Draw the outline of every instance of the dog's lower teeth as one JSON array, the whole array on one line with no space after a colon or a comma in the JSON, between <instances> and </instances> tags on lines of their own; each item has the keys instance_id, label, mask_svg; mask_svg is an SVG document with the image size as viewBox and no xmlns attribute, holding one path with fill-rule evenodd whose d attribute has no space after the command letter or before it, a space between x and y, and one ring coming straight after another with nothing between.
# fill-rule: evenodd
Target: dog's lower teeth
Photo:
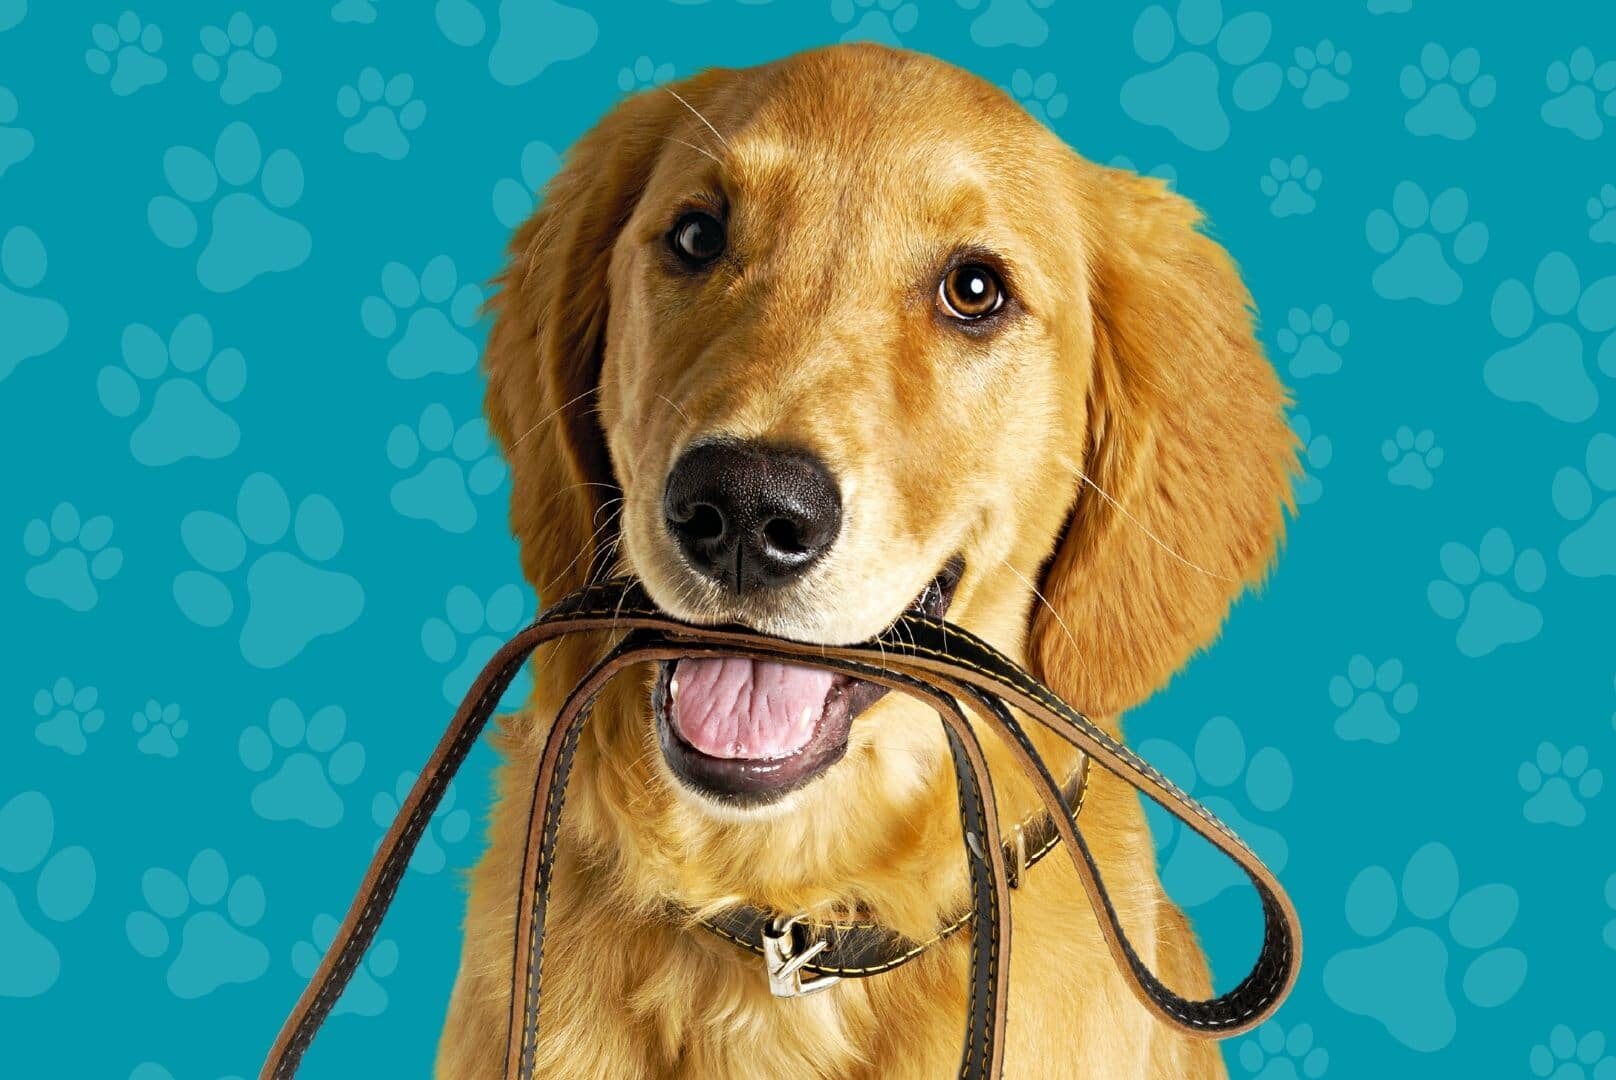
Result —
<instances>
[{"instance_id":1,"label":"dog's lower teeth","mask_svg":"<svg viewBox=\"0 0 1616 1080\"><path fill-rule=\"evenodd\" d=\"M669 689L669 696L671 700L677 696L679 685L676 677L670 680Z\"/></svg>"}]
</instances>

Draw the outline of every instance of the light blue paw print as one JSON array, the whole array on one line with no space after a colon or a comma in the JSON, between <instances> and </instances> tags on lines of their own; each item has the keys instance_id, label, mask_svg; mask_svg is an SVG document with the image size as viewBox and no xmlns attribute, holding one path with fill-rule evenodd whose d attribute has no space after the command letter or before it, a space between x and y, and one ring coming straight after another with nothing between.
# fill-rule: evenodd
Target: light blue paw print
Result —
<instances>
[{"instance_id":1,"label":"light blue paw print","mask_svg":"<svg viewBox=\"0 0 1616 1080\"><path fill-rule=\"evenodd\" d=\"M138 463L153 467L167 466L189 458L216 460L232 454L240 442L240 427L223 407L241 395L246 383L246 361L238 350L228 347L215 353L212 327L205 317L195 313L179 321L166 344L153 328L137 323L125 328L121 339L122 365L103 367L97 377L97 396L104 410L115 416L126 419L141 411L143 399L147 408L129 436L130 453ZM142 383L155 384L143 391Z\"/></svg>"},{"instance_id":2,"label":"light blue paw print","mask_svg":"<svg viewBox=\"0 0 1616 1080\"><path fill-rule=\"evenodd\" d=\"M1034 117L1047 125L1065 115L1069 106L1068 95L1058 90L1057 76L1053 73L1046 72L1036 77L1027 69L1019 68L1013 72L1009 89L1013 97Z\"/></svg>"},{"instance_id":3,"label":"light blue paw print","mask_svg":"<svg viewBox=\"0 0 1616 1080\"><path fill-rule=\"evenodd\" d=\"M1616 275L1599 279L1584 289L1575 263L1564 252L1551 252L1540 260L1530 287L1514 277L1502 282L1495 291L1490 311L1493 327L1513 343L1489 356L1483 367L1483 380L1489 391L1504 400L1534 405L1558 421L1579 422L1592 417L1600 396L1584 365L1584 353L1593 351L1593 336L1616 328ZM1597 349L1597 365L1608 375L1616 379L1616 334L1609 334Z\"/></svg>"},{"instance_id":4,"label":"light blue paw print","mask_svg":"<svg viewBox=\"0 0 1616 1080\"><path fill-rule=\"evenodd\" d=\"M178 757L181 742L188 732L188 721L182 717L179 704L164 705L153 699L148 701L142 710L132 715L132 727L137 736L136 746L138 751L147 755L168 758Z\"/></svg>"},{"instance_id":5,"label":"light blue paw print","mask_svg":"<svg viewBox=\"0 0 1616 1080\"><path fill-rule=\"evenodd\" d=\"M421 126L426 116L426 105L414 97L413 76L401 73L387 80L375 67L366 67L360 73L354 85L345 85L339 89L336 102L339 115L350 122L344 132L344 145L355 153L372 154L388 160L401 160L410 150L409 134Z\"/></svg>"},{"instance_id":6,"label":"light blue paw print","mask_svg":"<svg viewBox=\"0 0 1616 1080\"><path fill-rule=\"evenodd\" d=\"M1580 826L1586 819L1585 802L1597 796L1603 787L1602 770L1589 767L1589 754L1585 746L1574 746L1563 753L1554 743L1544 742L1538 746L1534 759L1521 764L1516 775L1519 785L1528 797L1523 804L1523 816L1531 824L1553 824L1569 827Z\"/></svg>"},{"instance_id":7,"label":"light blue paw print","mask_svg":"<svg viewBox=\"0 0 1616 1080\"><path fill-rule=\"evenodd\" d=\"M1239 1063L1256 1080L1316 1080L1327 1072L1329 1061L1328 1051L1315 1045L1312 1025L1304 1023L1294 1025L1288 1032L1276 1021L1269 1021L1258 1028L1254 1036L1243 1041L1238 1052Z\"/></svg>"},{"instance_id":8,"label":"light blue paw print","mask_svg":"<svg viewBox=\"0 0 1616 1080\"><path fill-rule=\"evenodd\" d=\"M1221 81L1226 69L1237 70L1226 99L1241 111L1258 111L1273 103L1284 80L1279 64L1259 59L1269 43L1272 28L1268 15L1249 11L1226 21L1219 0L1179 0L1176 21L1162 5L1151 5L1140 14L1133 28L1133 48L1141 60L1156 67L1131 77L1121 87L1120 103L1126 115L1141 124L1164 128L1186 145L1197 150L1216 150L1228 140L1230 127Z\"/></svg>"},{"instance_id":9,"label":"light blue paw print","mask_svg":"<svg viewBox=\"0 0 1616 1080\"><path fill-rule=\"evenodd\" d=\"M1606 908L1616 915L1616 874L1611 874L1605 883L1603 897ZM1602 938L1607 947L1616 950L1616 916L1605 922L1602 933Z\"/></svg>"},{"instance_id":10,"label":"light blue paw print","mask_svg":"<svg viewBox=\"0 0 1616 1080\"><path fill-rule=\"evenodd\" d=\"M0 381L4 381L23 361L49 353L64 341L69 323L66 310L56 301L30 294L44 279L47 268L46 249L37 234L27 226L13 226L0 241L0 325L6 326L6 333L0 336Z\"/></svg>"},{"instance_id":11,"label":"light blue paw print","mask_svg":"<svg viewBox=\"0 0 1616 1080\"><path fill-rule=\"evenodd\" d=\"M245 12L237 12L228 19L225 27L205 26L199 31L203 51L193 55L192 67L196 75L206 83L217 83L221 100L227 105L240 105L257 95L271 92L281 85L282 75L280 68L272 62L278 43L274 31L265 25L256 27Z\"/></svg>"},{"instance_id":12,"label":"light blue paw print","mask_svg":"<svg viewBox=\"0 0 1616 1080\"><path fill-rule=\"evenodd\" d=\"M902 45L901 35L912 31L918 22L919 10L917 5L909 0L831 0L830 8L832 16L838 24L851 26L840 37L841 42L868 41L898 47Z\"/></svg>"},{"instance_id":13,"label":"light blue paw print","mask_svg":"<svg viewBox=\"0 0 1616 1080\"><path fill-rule=\"evenodd\" d=\"M1314 435L1310 420L1304 415L1298 414L1292 418L1292 426L1298 440L1303 471L1295 486L1295 497L1299 504L1306 505L1318 501L1324 493L1324 483L1318 472L1328 466L1333 459L1333 443L1327 435Z\"/></svg>"},{"instance_id":14,"label":"light blue paw print","mask_svg":"<svg viewBox=\"0 0 1616 1080\"><path fill-rule=\"evenodd\" d=\"M1413 103L1404 116L1405 128L1415 136L1440 136L1459 142L1475 135L1477 124L1474 111L1490 106L1496 96L1496 81L1493 75L1480 75L1480 55L1475 48L1462 48L1450 57L1446 49L1436 43L1428 43L1422 49L1418 65L1405 65L1400 74L1399 84L1402 96Z\"/></svg>"},{"instance_id":15,"label":"light blue paw print","mask_svg":"<svg viewBox=\"0 0 1616 1080\"><path fill-rule=\"evenodd\" d=\"M331 1010L332 1017L348 1014L370 1017L381 1015L386 1009L389 999L383 984L398 968L398 948L392 940L379 940L371 946L354 970L350 980ZM337 919L327 914L319 914L314 918L309 939L296 942L291 953L292 968L299 977L306 980L313 977L341 926Z\"/></svg>"},{"instance_id":16,"label":"light blue paw print","mask_svg":"<svg viewBox=\"0 0 1616 1080\"><path fill-rule=\"evenodd\" d=\"M1429 428L1416 432L1407 425L1398 427L1392 438L1383 441L1381 449L1383 459L1388 463L1387 479L1393 485L1410 487L1420 490L1429 490L1434 483L1434 472L1445 460L1445 452L1436 443L1434 434Z\"/></svg>"},{"instance_id":17,"label":"light blue paw print","mask_svg":"<svg viewBox=\"0 0 1616 1080\"><path fill-rule=\"evenodd\" d=\"M526 603L522 589L513 584L497 588L485 602L467 586L453 586L447 594L444 618L431 617L423 624L421 636L423 651L435 663L452 666L443 679L442 688L446 701L457 705L469 689L476 676L522 622ZM525 702L532 685L525 666L513 681L503 700L517 706Z\"/></svg>"},{"instance_id":18,"label":"light blue paw print","mask_svg":"<svg viewBox=\"0 0 1616 1080\"><path fill-rule=\"evenodd\" d=\"M1350 326L1345 320L1336 318L1330 305L1320 304L1310 314L1305 308L1292 308L1287 315L1287 326L1277 331L1276 340L1281 350L1290 358L1287 367L1289 374L1297 378L1334 374L1341 369L1342 359L1338 350L1346 345L1350 337Z\"/></svg>"},{"instance_id":19,"label":"light blue paw print","mask_svg":"<svg viewBox=\"0 0 1616 1080\"><path fill-rule=\"evenodd\" d=\"M1541 107L1540 116L1551 127L1565 130L1584 140L1595 140L1603 134L1605 124L1601 114L1616 118L1616 59L1597 64L1592 51L1586 47L1577 47L1566 61L1554 60L1546 71L1546 84L1551 96Z\"/></svg>"},{"instance_id":20,"label":"light blue paw print","mask_svg":"<svg viewBox=\"0 0 1616 1080\"><path fill-rule=\"evenodd\" d=\"M1288 860L1288 844L1280 833L1262 822L1265 815L1276 814L1289 803L1294 781L1289 759L1275 747L1264 747L1249 755L1245 741L1235 721L1221 716L1208 720L1197 736L1191 757L1173 743L1149 738L1140 745L1140 752L1183 790L1193 794L1214 814L1234 829L1271 868L1282 871ZM1246 881L1243 873L1220 852L1151 803L1145 807L1158 848L1162 882L1176 903L1193 909Z\"/></svg>"},{"instance_id":21,"label":"light blue paw print","mask_svg":"<svg viewBox=\"0 0 1616 1080\"><path fill-rule=\"evenodd\" d=\"M95 608L101 598L97 583L105 583L117 575L123 567L123 551L110 545L114 524L109 516L99 515L83 520L74 504L63 502L54 507L48 522L42 519L31 520L25 527L22 543L27 554L36 561L25 573L25 586L39 598L58 601L74 612L86 612Z\"/></svg>"},{"instance_id":22,"label":"light blue paw print","mask_svg":"<svg viewBox=\"0 0 1616 1080\"><path fill-rule=\"evenodd\" d=\"M143 1062L135 1067L129 1075L128 1080L175 1080L173 1074L163 1065L153 1062ZM242 1078L233 1075L219 1078L221 1080L242 1080Z\"/></svg>"},{"instance_id":23,"label":"light blue paw print","mask_svg":"<svg viewBox=\"0 0 1616 1080\"><path fill-rule=\"evenodd\" d=\"M388 436L386 451L391 465L410 474L392 486L390 500L395 510L406 518L430 521L450 533L466 533L479 518L475 498L491 494L503 482L506 470L503 461L494 453L485 422L477 417L456 428L452 415L444 405L435 403L424 408L417 426L397 425Z\"/></svg>"},{"instance_id":24,"label":"light blue paw print","mask_svg":"<svg viewBox=\"0 0 1616 1080\"><path fill-rule=\"evenodd\" d=\"M1271 159L1268 173L1260 178L1259 188L1270 201L1269 210L1274 217L1281 218L1311 213L1316 207L1314 195L1322 183L1322 173L1315 167L1311 167L1306 156L1298 155L1287 161L1280 158Z\"/></svg>"},{"instance_id":25,"label":"light blue paw print","mask_svg":"<svg viewBox=\"0 0 1616 1080\"><path fill-rule=\"evenodd\" d=\"M1439 552L1439 562L1445 578L1428 584L1427 597L1432 610L1442 619L1459 622L1455 640L1460 653L1471 658L1487 656L1501 646L1528 642L1540 633L1543 621L1540 609L1517 594L1529 595L1541 590L1546 578L1546 565L1540 553L1532 548L1517 553L1510 535L1499 527L1484 534L1478 552L1456 542L1444 543Z\"/></svg>"},{"instance_id":26,"label":"light blue paw print","mask_svg":"<svg viewBox=\"0 0 1616 1080\"><path fill-rule=\"evenodd\" d=\"M306 720L300 707L284 697L271 704L266 727L248 726L238 739L238 758L250 772L268 775L254 786L249 800L254 812L269 822L298 821L315 828L332 828L342 820L346 806L338 789L355 783L364 768L365 750L360 743L345 740L347 721L345 710L337 706L324 706Z\"/></svg>"},{"instance_id":27,"label":"light blue paw print","mask_svg":"<svg viewBox=\"0 0 1616 1080\"><path fill-rule=\"evenodd\" d=\"M504 86L521 86L540 76L550 65L581 57L593 48L600 32L595 18L584 10L552 0L499 0L497 11L498 28L488 59L488 71L494 80ZM451 43L465 48L481 43L487 35L487 20L478 4L468 0L436 0L434 12L438 28Z\"/></svg>"},{"instance_id":28,"label":"light blue paw print","mask_svg":"<svg viewBox=\"0 0 1616 1080\"><path fill-rule=\"evenodd\" d=\"M501 178L494 186L492 198L493 211L498 221L507 228L514 229L530 216L542 188L559 169L560 159L553 147L543 141L530 141L522 150L519 161L519 178Z\"/></svg>"},{"instance_id":29,"label":"light blue paw print","mask_svg":"<svg viewBox=\"0 0 1616 1080\"><path fill-rule=\"evenodd\" d=\"M1598 243L1616 243L1616 184L1603 184L1597 194L1589 198L1586 205L1586 211L1591 223L1589 230L1589 238Z\"/></svg>"},{"instance_id":30,"label":"light blue paw print","mask_svg":"<svg viewBox=\"0 0 1616 1080\"><path fill-rule=\"evenodd\" d=\"M237 500L235 520L211 511L192 511L182 519L180 531L184 549L202 569L182 571L174 580L173 592L181 613L199 626L214 628L230 623L239 607L246 607L238 641L245 661L258 668L278 668L296 657L315 639L341 632L355 622L365 606L362 586L349 574L316 566L339 554L345 534L339 510L322 495L309 495L298 505L294 521L288 497L278 480L259 472L244 479ZM249 544L269 549L248 559ZM245 585L245 605L238 599Z\"/></svg>"},{"instance_id":31,"label":"light blue paw print","mask_svg":"<svg viewBox=\"0 0 1616 1080\"><path fill-rule=\"evenodd\" d=\"M165 983L174 996L188 1001L208 995L224 986L253 982L268 970L269 949L250 932L264 917L266 897L258 879L248 874L232 880L224 856L214 849L204 849L194 857L184 878L165 868L150 868L142 875L141 890L146 909L134 911L126 918L125 931L130 944L140 956L150 959L168 958ZM179 943L175 948L171 928L177 928Z\"/></svg>"},{"instance_id":32,"label":"light blue paw print","mask_svg":"<svg viewBox=\"0 0 1616 1080\"><path fill-rule=\"evenodd\" d=\"M4 176L8 169L28 158L35 147L34 137L30 131L17 125L20 113L18 100L8 88L0 86L0 177Z\"/></svg>"},{"instance_id":33,"label":"light blue paw print","mask_svg":"<svg viewBox=\"0 0 1616 1080\"><path fill-rule=\"evenodd\" d=\"M245 122L227 124L219 136L212 159L193 147L175 146L164 153L163 173L173 195L159 195L148 203L148 222L157 240L174 249L190 249L199 239L198 211L211 202L211 223L196 267L199 283L212 292L232 292L264 274L291 271L308 260L312 240L305 226L279 212L289 210L300 200L305 186L301 162L291 151L279 148L264 158L257 135ZM240 190L258 178L262 195L234 189L219 197L220 184Z\"/></svg>"},{"instance_id":34,"label":"light blue paw print","mask_svg":"<svg viewBox=\"0 0 1616 1080\"><path fill-rule=\"evenodd\" d=\"M163 34L156 24L143 24L133 11L124 11L115 24L98 23L91 27L92 46L85 54L87 67L95 75L109 78L108 85L116 96L128 96L144 88L161 82L167 75L166 62L154 54L162 47Z\"/></svg>"},{"instance_id":35,"label":"light blue paw print","mask_svg":"<svg viewBox=\"0 0 1616 1080\"><path fill-rule=\"evenodd\" d=\"M1373 943L1337 952L1325 965L1322 984L1329 999L1347 1012L1378 1021L1396 1041L1415 1051L1434 1052L1449 1046L1458 1028L1448 971L1458 971L1464 954L1475 953L1464 965L1458 988L1464 1000L1483 1009L1500 1006L1514 997L1526 976L1527 958L1519 949L1496 946L1514 924L1518 910L1517 892L1505 884L1487 884L1459 893L1459 871L1452 851L1440 843L1430 843L1415 851L1406 865L1400 891L1391 873L1382 866L1369 866L1355 876L1345 895L1346 921L1353 932Z\"/></svg>"},{"instance_id":36,"label":"light blue paw print","mask_svg":"<svg viewBox=\"0 0 1616 1080\"><path fill-rule=\"evenodd\" d=\"M1349 53L1337 50L1332 41L1324 38L1314 47L1298 46L1294 51L1294 62L1287 70L1287 79L1293 87L1302 91L1301 102L1306 109L1316 109L1345 99L1351 91L1345 77L1351 73L1351 58Z\"/></svg>"},{"instance_id":37,"label":"light blue paw print","mask_svg":"<svg viewBox=\"0 0 1616 1080\"><path fill-rule=\"evenodd\" d=\"M61 969L61 957L53 941L39 929L41 918L58 923L71 922L84 913L93 898L97 878L93 858L83 846L55 847L55 815L49 799L39 791L25 791L0 804L0 957L0 998L28 998L43 994L57 982Z\"/></svg>"},{"instance_id":38,"label":"light blue paw print","mask_svg":"<svg viewBox=\"0 0 1616 1080\"><path fill-rule=\"evenodd\" d=\"M1463 293L1463 279L1452 263L1468 266L1479 261L1488 247L1488 229L1482 222L1467 222L1469 207L1467 194L1460 188L1448 188L1431 201L1413 181L1401 181L1393 191L1391 212L1376 208L1366 218L1366 236L1372 250L1387 257L1374 270L1371 283L1378 295L1391 300L1417 299L1433 305L1452 305Z\"/></svg>"},{"instance_id":39,"label":"light blue paw print","mask_svg":"<svg viewBox=\"0 0 1616 1080\"><path fill-rule=\"evenodd\" d=\"M1559 544L1558 557L1562 567L1575 576L1587 578L1616 575L1616 435L1601 432L1591 438L1585 453L1584 470L1564 466L1555 475L1551 490L1552 505L1561 517L1578 526Z\"/></svg>"},{"instance_id":40,"label":"light blue paw print","mask_svg":"<svg viewBox=\"0 0 1616 1080\"><path fill-rule=\"evenodd\" d=\"M1399 659L1388 659L1377 667L1365 656L1358 654L1349 659L1346 674L1332 677L1328 688L1331 702L1342 711L1336 718L1334 728L1337 736L1345 741L1367 741L1385 745L1396 742L1401 732L1400 722L1418 705L1418 689L1415 684L1405 681L1403 665Z\"/></svg>"},{"instance_id":41,"label":"light blue paw print","mask_svg":"<svg viewBox=\"0 0 1616 1080\"><path fill-rule=\"evenodd\" d=\"M1038 12L1049 8L1055 0L987 0L987 7L972 20L969 36L978 47L993 48L1011 45L1027 48L1035 48L1044 44L1049 34L1048 23ZM983 0L956 0L960 7L972 11L982 7Z\"/></svg>"},{"instance_id":42,"label":"light blue paw print","mask_svg":"<svg viewBox=\"0 0 1616 1080\"><path fill-rule=\"evenodd\" d=\"M0 0L0 33L9 30L19 24L26 15L27 11L27 0Z\"/></svg>"},{"instance_id":43,"label":"light blue paw print","mask_svg":"<svg viewBox=\"0 0 1616 1080\"><path fill-rule=\"evenodd\" d=\"M429 875L440 873L448 864L446 848L458 844L470 833L471 815L466 809L456 809L456 787L449 784L427 828L423 832L409 864L409 870ZM384 830L390 827L418 777L417 773L405 770L397 779L392 792L379 792L372 798L371 812L373 822Z\"/></svg>"},{"instance_id":44,"label":"light blue paw print","mask_svg":"<svg viewBox=\"0 0 1616 1080\"><path fill-rule=\"evenodd\" d=\"M81 756L88 747L88 736L98 732L104 725L104 712L98 705L98 690L94 687L76 687L71 680L64 677L57 679L51 688L37 690L33 702L34 711L39 720L35 728L35 739L43 745L57 748L72 756Z\"/></svg>"},{"instance_id":45,"label":"light blue paw print","mask_svg":"<svg viewBox=\"0 0 1616 1080\"><path fill-rule=\"evenodd\" d=\"M1176 169L1173 165L1165 163L1154 167L1147 171L1138 167L1130 158L1124 155L1119 155L1110 159L1107 163L1109 167L1127 170L1141 175L1163 180L1170 189L1176 184L1178 174Z\"/></svg>"},{"instance_id":46,"label":"light blue paw print","mask_svg":"<svg viewBox=\"0 0 1616 1080\"><path fill-rule=\"evenodd\" d=\"M675 70L674 65L668 62L657 64L649 56L641 55L631 65L620 68L617 77L617 86L625 93L632 93L663 85L673 78Z\"/></svg>"},{"instance_id":47,"label":"light blue paw print","mask_svg":"<svg viewBox=\"0 0 1616 1080\"><path fill-rule=\"evenodd\" d=\"M1602 1032L1591 1031L1579 1039L1568 1025L1558 1024L1551 1029L1546 1043L1535 1045L1527 1057L1533 1076L1553 1080L1616 1080L1616 1057L1606 1055L1606 1038Z\"/></svg>"},{"instance_id":48,"label":"light blue paw print","mask_svg":"<svg viewBox=\"0 0 1616 1080\"><path fill-rule=\"evenodd\" d=\"M332 19L339 23L350 23L366 25L373 23L377 16L377 10L372 0L339 0L331 9Z\"/></svg>"},{"instance_id":49,"label":"light blue paw print","mask_svg":"<svg viewBox=\"0 0 1616 1080\"><path fill-rule=\"evenodd\" d=\"M390 262L381 271L381 296L367 296L361 304L361 321L367 333L380 340L394 339L387 356L388 370L399 379L416 379L432 374L460 374L475 368L479 353L477 343L466 333L475 325L484 294L475 284L458 285L458 274L453 260L444 254L429 261L418 276L402 263ZM409 312L403 331L399 335L399 313Z\"/></svg>"}]
</instances>

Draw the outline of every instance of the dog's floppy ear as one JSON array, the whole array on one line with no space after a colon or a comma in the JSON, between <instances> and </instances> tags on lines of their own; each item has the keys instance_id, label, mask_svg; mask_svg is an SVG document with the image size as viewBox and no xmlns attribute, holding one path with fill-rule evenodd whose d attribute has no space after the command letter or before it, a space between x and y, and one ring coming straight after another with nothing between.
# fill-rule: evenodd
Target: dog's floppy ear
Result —
<instances>
[{"instance_id":1,"label":"dog's floppy ear","mask_svg":"<svg viewBox=\"0 0 1616 1080\"><path fill-rule=\"evenodd\" d=\"M1087 244L1093 356L1083 468L1090 482L1080 483L1074 510L1040 587L1049 605L1036 607L1028 653L1035 671L1074 704L1097 715L1114 715L1143 701L1216 634L1235 596L1264 573L1280 542L1296 462L1295 439L1284 417L1285 393L1254 335L1250 297L1228 253L1199 230L1199 211L1159 182L1078 162Z\"/></svg>"}]
</instances>

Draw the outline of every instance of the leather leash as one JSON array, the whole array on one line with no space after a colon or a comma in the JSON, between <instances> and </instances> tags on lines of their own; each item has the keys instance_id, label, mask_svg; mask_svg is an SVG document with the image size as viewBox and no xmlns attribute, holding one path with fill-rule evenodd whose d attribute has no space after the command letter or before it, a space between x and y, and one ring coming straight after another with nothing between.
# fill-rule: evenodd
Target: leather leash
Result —
<instances>
[{"instance_id":1,"label":"leather leash","mask_svg":"<svg viewBox=\"0 0 1616 1080\"><path fill-rule=\"evenodd\" d=\"M417 844L450 782L509 684L535 647L568 633L629 632L570 692L547 735L536 780L518 908L506 1072L507 1080L531 1080L538 1031L545 914L564 791L577 741L595 696L614 675L633 664L698 654L785 660L844 672L916 697L936 710L945 728L955 769L970 883L973 930L968 1022L959 1076L975 1080L999 1077L1006 1020L1010 926L1006 852L985 757L960 704L967 703L1002 737L1035 787L1074 866L1114 960L1141 1003L1189 1035L1222 1038L1251 1029L1273 1013L1295 982L1300 959L1300 927L1294 907L1273 875L1238 837L1193 799L981 639L941 620L908 613L871 643L831 648L766 637L741 627L691 627L660 612L637 583L615 580L582 589L557 602L495 654L473 685L384 838L329 949L268 1054L260 1080L288 1080L372 941ZM1257 889L1264 917L1263 943L1255 965L1234 989L1203 1002L1186 999L1165 986L1141 960L1122 928L1095 861L1077 826L1074 806L1050 774L1009 706L1053 731L1089 758L1151 798L1235 861ZM794 975L813 968L817 943L801 951L794 940L770 940L766 924L757 951L783 950Z\"/></svg>"}]
</instances>

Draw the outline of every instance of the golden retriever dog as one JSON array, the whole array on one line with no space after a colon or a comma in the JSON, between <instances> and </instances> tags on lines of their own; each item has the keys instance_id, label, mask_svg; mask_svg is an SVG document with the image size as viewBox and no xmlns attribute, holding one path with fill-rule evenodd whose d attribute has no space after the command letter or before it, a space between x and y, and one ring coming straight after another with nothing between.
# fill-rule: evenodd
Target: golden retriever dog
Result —
<instances>
[{"instance_id":1,"label":"golden retriever dog","mask_svg":"<svg viewBox=\"0 0 1616 1080\"><path fill-rule=\"evenodd\" d=\"M574 146L535 214L513 237L487 353L487 414L513 469L512 521L526 578L546 603L606 573L636 576L663 610L694 623L732 622L811 643L865 641L912 607L972 629L1109 730L1215 636L1235 595L1266 572L1282 533L1295 457L1283 390L1254 335L1250 299L1227 253L1198 230L1198 211L1159 182L1086 162L994 85L932 58L873 45L825 47L748 70L716 70L626 99ZM918 941L969 904L953 772L937 715L912 699L806 667L741 660L689 660L639 669L608 686L583 733L565 806L549 913L537 1074L550 1077L946 1077L958 1070L967 989L968 933L953 934L898 969L795 1000L771 997L761 960L695 925L695 915L746 902L783 913L861 910ZM1030 869L1016 892L1005 1074L1024 1077L1208 1077L1224 1075L1216 1043L1187 1037L1149 1015L1116 971L1070 864L1054 857ZM462 960L437 1058L440 1078L499 1077L511 989L513 914L539 746L562 699L606 645L598 635L568 637L539 652L532 700L504 723L490 846L473 873ZM1181 994L1210 997L1207 966L1185 917L1164 895L1136 792L1095 768L1078 817L1140 956ZM1007 752L985 735L1002 821L1026 819L1039 805ZM1067 743L1037 740L1057 779L1081 764Z\"/></svg>"}]
</instances>

